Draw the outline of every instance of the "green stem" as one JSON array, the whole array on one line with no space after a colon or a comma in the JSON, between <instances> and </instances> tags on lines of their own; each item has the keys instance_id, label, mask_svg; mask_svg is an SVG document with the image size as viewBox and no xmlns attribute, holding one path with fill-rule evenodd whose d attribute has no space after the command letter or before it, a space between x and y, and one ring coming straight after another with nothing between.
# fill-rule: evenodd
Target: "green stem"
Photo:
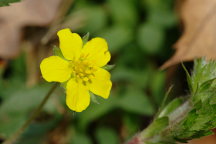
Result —
<instances>
[{"instance_id":1,"label":"green stem","mask_svg":"<svg viewBox=\"0 0 216 144\"><path fill-rule=\"evenodd\" d=\"M43 107L46 103L50 97L51 95L57 87L58 85L58 83L55 83L48 92L40 104L35 110L31 116L29 118L22 126L22 127L15 132L10 138L3 143L4 144L14 144L15 142L21 135L25 130L25 129L29 127L29 126L32 122L40 113Z\"/></svg>"},{"instance_id":2,"label":"green stem","mask_svg":"<svg viewBox=\"0 0 216 144\"><path fill-rule=\"evenodd\" d=\"M169 119L169 125L164 129L160 131L160 130L155 134L152 135L152 129L157 129L157 127L153 127L152 124L154 123L152 123L145 129L139 133L137 134L131 139L126 143L124 144L145 144L149 142L150 141L154 141L159 143L161 139L162 141L164 137L162 136L166 136L170 135L173 129L171 128L175 128L179 123L182 120L186 117L188 113L191 109L192 108L190 100L188 100L180 106L174 111L170 114L168 115ZM173 141L169 142L172 143L172 142ZM149 136L146 136L147 135Z\"/></svg>"}]
</instances>

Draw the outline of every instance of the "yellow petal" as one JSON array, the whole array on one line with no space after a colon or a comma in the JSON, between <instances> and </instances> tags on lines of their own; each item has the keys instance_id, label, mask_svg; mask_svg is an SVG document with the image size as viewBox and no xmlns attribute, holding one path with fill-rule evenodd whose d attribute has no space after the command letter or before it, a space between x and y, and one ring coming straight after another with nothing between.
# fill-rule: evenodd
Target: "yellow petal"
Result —
<instances>
[{"instance_id":1,"label":"yellow petal","mask_svg":"<svg viewBox=\"0 0 216 144\"><path fill-rule=\"evenodd\" d=\"M59 31L58 32L57 34L59 38L60 44L60 46L59 46L61 50L64 57L69 60L73 60L75 58L79 57L82 47L83 43L81 38L77 33L73 33L67 28L68 29L63 29Z\"/></svg>"},{"instance_id":2,"label":"yellow petal","mask_svg":"<svg viewBox=\"0 0 216 144\"><path fill-rule=\"evenodd\" d=\"M88 85L91 92L93 92L93 93L106 99L109 97L110 92L112 85L112 83L110 79L110 73L107 71L101 68L98 68L98 69L94 74L95 77L92 79L92 83L91 83Z\"/></svg>"},{"instance_id":3,"label":"yellow petal","mask_svg":"<svg viewBox=\"0 0 216 144\"><path fill-rule=\"evenodd\" d=\"M87 59L97 66L100 67L101 67L107 64L110 60L111 56L109 51L108 50L108 46L106 40L102 38L95 38L87 42L84 46L82 50L82 54L87 56Z\"/></svg>"},{"instance_id":4,"label":"yellow petal","mask_svg":"<svg viewBox=\"0 0 216 144\"><path fill-rule=\"evenodd\" d=\"M65 60L57 56L50 56L50 57L43 59L43 60L40 65L40 69L41 69L42 76L46 81L51 82L53 81L58 82L64 82L68 80L70 78L71 74L71 70L69 68L69 63Z\"/></svg>"},{"instance_id":5,"label":"yellow petal","mask_svg":"<svg viewBox=\"0 0 216 144\"><path fill-rule=\"evenodd\" d=\"M67 83L66 90L66 103L68 107L72 110L77 112L81 112L87 108L89 106L90 102L90 95L86 86L85 86L81 83L76 82L74 79L72 79Z\"/></svg>"}]
</instances>

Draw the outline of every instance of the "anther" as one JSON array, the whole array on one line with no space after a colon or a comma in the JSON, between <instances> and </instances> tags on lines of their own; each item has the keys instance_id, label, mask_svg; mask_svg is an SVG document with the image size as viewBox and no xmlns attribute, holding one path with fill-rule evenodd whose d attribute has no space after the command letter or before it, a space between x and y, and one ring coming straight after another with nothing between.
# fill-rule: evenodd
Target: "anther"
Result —
<instances>
[{"instance_id":1,"label":"anther","mask_svg":"<svg viewBox=\"0 0 216 144\"><path fill-rule=\"evenodd\" d=\"M86 82L90 80L89 79L88 77L84 77L83 80L84 81Z\"/></svg>"}]
</instances>

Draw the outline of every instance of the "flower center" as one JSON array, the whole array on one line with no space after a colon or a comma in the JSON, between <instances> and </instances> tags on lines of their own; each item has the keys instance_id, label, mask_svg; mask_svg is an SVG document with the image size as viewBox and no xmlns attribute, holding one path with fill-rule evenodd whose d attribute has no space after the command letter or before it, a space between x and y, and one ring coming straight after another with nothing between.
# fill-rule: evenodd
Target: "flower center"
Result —
<instances>
[{"instance_id":1,"label":"flower center","mask_svg":"<svg viewBox=\"0 0 216 144\"><path fill-rule=\"evenodd\" d=\"M92 78L96 77L95 76L94 73L96 70L90 62L84 59L80 58L80 59L73 61L70 62L70 65L69 65L72 70L72 73L74 77L77 82L80 81L85 85L92 82Z\"/></svg>"}]
</instances>

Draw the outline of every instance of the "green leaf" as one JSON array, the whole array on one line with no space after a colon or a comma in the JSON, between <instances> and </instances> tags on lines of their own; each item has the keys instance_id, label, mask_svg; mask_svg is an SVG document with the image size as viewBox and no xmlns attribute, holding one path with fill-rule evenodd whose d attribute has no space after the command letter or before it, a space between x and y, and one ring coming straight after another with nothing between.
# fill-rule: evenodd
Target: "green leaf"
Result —
<instances>
[{"instance_id":1,"label":"green leaf","mask_svg":"<svg viewBox=\"0 0 216 144\"><path fill-rule=\"evenodd\" d=\"M215 80L216 78L215 78L208 80L202 83L199 89L200 92L204 91L209 90L212 84Z\"/></svg>"},{"instance_id":2,"label":"green leaf","mask_svg":"<svg viewBox=\"0 0 216 144\"><path fill-rule=\"evenodd\" d=\"M87 43L89 39L90 33L88 32L87 34L83 36L82 41L83 39L83 44Z\"/></svg>"},{"instance_id":3,"label":"green leaf","mask_svg":"<svg viewBox=\"0 0 216 144\"><path fill-rule=\"evenodd\" d=\"M99 104L100 104L98 100L97 101L97 97L94 93L90 92L91 99L94 103Z\"/></svg>"},{"instance_id":4,"label":"green leaf","mask_svg":"<svg viewBox=\"0 0 216 144\"><path fill-rule=\"evenodd\" d=\"M191 80L192 82L191 77L187 69L182 62L182 66L186 74L188 85L191 92L192 90L192 83Z\"/></svg>"},{"instance_id":5,"label":"green leaf","mask_svg":"<svg viewBox=\"0 0 216 144\"><path fill-rule=\"evenodd\" d=\"M52 117L52 119L45 120L37 122L32 123L25 132L24 132L19 140L17 140L16 144L36 144L36 143L38 144L43 143L44 139L48 132L49 133L52 129L53 131L53 127L57 126L56 125L60 120L59 116L54 116L56 117Z\"/></svg>"},{"instance_id":6,"label":"green leaf","mask_svg":"<svg viewBox=\"0 0 216 144\"><path fill-rule=\"evenodd\" d=\"M155 101L156 101L156 102L159 106L163 100L163 96L165 95L165 90L164 92L165 86L164 88L165 84L165 73L161 71L155 71L155 72L151 74L150 84L148 85L150 85L150 89Z\"/></svg>"},{"instance_id":7,"label":"green leaf","mask_svg":"<svg viewBox=\"0 0 216 144\"><path fill-rule=\"evenodd\" d=\"M53 48L53 55L58 56L64 59L65 59L59 47L58 47L54 45Z\"/></svg>"},{"instance_id":8,"label":"green leaf","mask_svg":"<svg viewBox=\"0 0 216 144\"><path fill-rule=\"evenodd\" d=\"M194 64L194 68L192 78L192 83L193 91L195 91L198 86L199 88L201 84L205 82L212 79L216 78L215 68L216 66L216 61L207 61L203 58L201 59L199 59L195 60Z\"/></svg>"},{"instance_id":9,"label":"green leaf","mask_svg":"<svg viewBox=\"0 0 216 144\"><path fill-rule=\"evenodd\" d=\"M128 0L108 0L108 8L110 9L111 17L113 21L113 23L120 25L127 26L135 26L138 20L138 16L136 6L134 1Z\"/></svg>"},{"instance_id":10,"label":"green leaf","mask_svg":"<svg viewBox=\"0 0 216 144\"><path fill-rule=\"evenodd\" d=\"M115 82L125 82L130 83L137 87L141 88L145 88L149 85L148 84L150 78L150 75L152 71L151 69L147 68L143 70L135 70L130 68L122 67L118 65L119 66L114 69L113 68L112 75L112 81Z\"/></svg>"},{"instance_id":11,"label":"green leaf","mask_svg":"<svg viewBox=\"0 0 216 144\"><path fill-rule=\"evenodd\" d=\"M97 97L97 101L98 100L100 104L92 103L90 105L86 110L81 113L77 113L78 121L79 121L78 123L79 127L83 130L85 130L90 123L95 120L107 114L111 111L116 108L116 101L117 101L115 96L111 95L110 94L110 98L106 100L103 99L99 97Z\"/></svg>"},{"instance_id":12,"label":"green leaf","mask_svg":"<svg viewBox=\"0 0 216 144\"><path fill-rule=\"evenodd\" d=\"M148 21L151 21L149 22L154 23L163 27L167 28L171 27L177 23L177 17L175 13L173 12L171 11L173 10L153 10L155 11L151 11L151 12L148 16Z\"/></svg>"},{"instance_id":13,"label":"green leaf","mask_svg":"<svg viewBox=\"0 0 216 144\"><path fill-rule=\"evenodd\" d=\"M125 46L129 43L130 43L133 37L133 35L132 30L127 27L117 25L113 25L115 26L110 27L106 29L105 29L98 34L98 36L100 36L106 39L109 45L109 49L112 53L116 53L120 51Z\"/></svg>"},{"instance_id":14,"label":"green leaf","mask_svg":"<svg viewBox=\"0 0 216 144\"><path fill-rule=\"evenodd\" d=\"M162 117L167 116L179 107L184 101L184 99L182 98L177 98L175 99L168 104L161 112L158 117Z\"/></svg>"},{"instance_id":15,"label":"green leaf","mask_svg":"<svg viewBox=\"0 0 216 144\"><path fill-rule=\"evenodd\" d=\"M85 24L80 30L84 33L88 32L87 31L91 33L95 33L101 30L106 26L108 18L104 8L97 6L91 6L90 8L89 4L87 7L84 7L84 12L82 13L84 13L83 17L85 18ZM83 7L82 8L83 10Z\"/></svg>"},{"instance_id":16,"label":"green leaf","mask_svg":"<svg viewBox=\"0 0 216 144\"><path fill-rule=\"evenodd\" d=\"M19 2L21 0L1 0L0 3L0 7L4 6L8 6L12 3Z\"/></svg>"},{"instance_id":17,"label":"green leaf","mask_svg":"<svg viewBox=\"0 0 216 144\"><path fill-rule=\"evenodd\" d=\"M167 92L166 92L161 104L160 108L159 109L159 113L160 111L160 110L164 108L169 96L171 91L172 91L173 87L173 85L172 85L168 88Z\"/></svg>"},{"instance_id":18,"label":"green leaf","mask_svg":"<svg viewBox=\"0 0 216 144\"><path fill-rule=\"evenodd\" d=\"M214 89L216 86L214 79L216 78L215 67L216 69L216 62L214 61L207 61L204 58L200 59L195 60L194 64L194 68L193 73L191 78L192 88L192 93L197 93L191 97L194 103L196 103L200 101L206 100L213 96L214 94Z\"/></svg>"},{"instance_id":19,"label":"green leaf","mask_svg":"<svg viewBox=\"0 0 216 144\"><path fill-rule=\"evenodd\" d=\"M78 133L76 133L73 137L71 142L69 143L72 144L92 144L91 139L86 135Z\"/></svg>"},{"instance_id":20,"label":"green leaf","mask_svg":"<svg viewBox=\"0 0 216 144\"><path fill-rule=\"evenodd\" d=\"M129 87L125 94L121 99L119 102L119 107L120 107L126 111L132 112L138 114L148 115L152 115L154 113L154 109L148 98L145 94L141 89L137 89L133 87Z\"/></svg>"},{"instance_id":21,"label":"green leaf","mask_svg":"<svg viewBox=\"0 0 216 144\"><path fill-rule=\"evenodd\" d=\"M165 34L164 30L160 27L151 23L145 23L141 25L138 31L138 43L140 47L141 47L143 51L149 54L154 54L159 53L162 47L163 42L164 43Z\"/></svg>"},{"instance_id":22,"label":"green leaf","mask_svg":"<svg viewBox=\"0 0 216 144\"><path fill-rule=\"evenodd\" d=\"M102 68L107 69L105 70L109 71L115 68L115 65L107 65Z\"/></svg>"},{"instance_id":23,"label":"green leaf","mask_svg":"<svg viewBox=\"0 0 216 144\"><path fill-rule=\"evenodd\" d=\"M147 21L152 23L163 27L168 28L172 26L177 23L177 17L175 13L173 11L172 5L173 3L169 1L163 2L159 0L146 0L144 1L143 1L147 10L148 15L147 16Z\"/></svg>"},{"instance_id":24,"label":"green leaf","mask_svg":"<svg viewBox=\"0 0 216 144\"><path fill-rule=\"evenodd\" d=\"M126 134L125 139L129 139L131 137L140 130L140 124L144 123L143 122L142 118L141 120L139 116L136 116L132 114L125 114L125 116L123 118L123 124L125 128L124 130Z\"/></svg>"},{"instance_id":25,"label":"green leaf","mask_svg":"<svg viewBox=\"0 0 216 144\"><path fill-rule=\"evenodd\" d=\"M117 133L112 129L107 127L101 127L97 129L96 134L96 138L98 143L101 144L118 144L120 143L118 137Z\"/></svg>"},{"instance_id":26,"label":"green leaf","mask_svg":"<svg viewBox=\"0 0 216 144\"><path fill-rule=\"evenodd\" d=\"M49 88L47 85L43 85L41 86L37 86L33 88L29 89L23 88L24 89L20 89L11 94L8 99L5 99L0 107L0 125L1 129L0 130L0 134L6 137L10 135L18 129L23 123L29 115L29 112L35 109L39 104L47 92ZM44 109L46 110L50 110L50 104L51 106L50 100L46 105Z\"/></svg>"}]
</instances>

